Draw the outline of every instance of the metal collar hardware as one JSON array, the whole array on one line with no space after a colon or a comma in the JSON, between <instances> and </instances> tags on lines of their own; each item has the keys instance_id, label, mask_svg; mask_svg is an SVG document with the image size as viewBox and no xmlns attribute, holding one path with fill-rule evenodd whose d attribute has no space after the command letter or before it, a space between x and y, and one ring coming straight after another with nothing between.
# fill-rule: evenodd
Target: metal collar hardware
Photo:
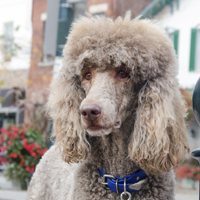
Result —
<instances>
[{"instance_id":1,"label":"metal collar hardware","mask_svg":"<svg viewBox=\"0 0 200 200\"><path fill-rule=\"evenodd\" d=\"M126 177L124 180L124 192L121 193L120 198L122 200L124 200L124 196L128 195L128 199L126 200L131 200L131 194L130 193L126 191Z\"/></svg>"},{"instance_id":2,"label":"metal collar hardware","mask_svg":"<svg viewBox=\"0 0 200 200\"><path fill-rule=\"evenodd\" d=\"M108 185L107 181L106 183L106 178L108 178L116 180L115 176L110 175L106 174L105 174L102 176L103 180L102 184L104 185Z\"/></svg>"},{"instance_id":3,"label":"metal collar hardware","mask_svg":"<svg viewBox=\"0 0 200 200\"><path fill-rule=\"evenodd\" d=\"M141 169L137 171L132 174L128 175L124 177L120 177L107 174L105 172L103 169L98 169L100 174L102 178L102 184L104 185L106 189L110 189L113 192L120 194L120 199L123 200L131 200L132 196L131 193L138 192L141 188L143 183L144 184L146 182L147 178L147 176L143 169L142 171Z\"/></svg>"}]
</instances>

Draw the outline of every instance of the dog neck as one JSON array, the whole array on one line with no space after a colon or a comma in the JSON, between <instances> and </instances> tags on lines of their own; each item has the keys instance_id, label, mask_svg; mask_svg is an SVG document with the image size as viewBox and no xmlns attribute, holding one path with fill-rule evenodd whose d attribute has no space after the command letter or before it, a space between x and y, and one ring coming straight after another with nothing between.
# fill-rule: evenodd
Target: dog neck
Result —
<instances>
[{"instance_id":1,"label":"dog neck","mask_svg":"<svg viewBox=\"0 0 200 200\"><path fill-rule=\"evenodd\" d=\"M116 176L122 177L133 173L140 169L136 165L128 156L128 146L130 134L127 134L119 130L118 131L111 133L108 135L100 137L93 137L89 138L89 139L91 146L91 152L88 158L88 160L91 164L95 165L99 168L103 169L107 174L110 174ZM124 130L123 127L122 130Z\"/></svg>"}]
</instances>

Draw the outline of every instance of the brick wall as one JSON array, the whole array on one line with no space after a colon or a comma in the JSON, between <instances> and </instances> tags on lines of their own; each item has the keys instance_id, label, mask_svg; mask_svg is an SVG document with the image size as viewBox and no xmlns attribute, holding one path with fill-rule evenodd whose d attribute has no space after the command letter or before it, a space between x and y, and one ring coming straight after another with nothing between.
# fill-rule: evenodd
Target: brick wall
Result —
<instances>
[{"instance_id":1,"label":"brick wall","mask_svg":"<svg viewBox=\"0 0 200 200\"><path fill-rule=\"evenodd\" d=\"M108 5L108 9L105 13L105 16L113 17L114 16L114 12L113 8L114 4L112 3L115 1L111 0L88 0L87 5L87 10L89 10L89 7L92 5L97 5L105 3L109 4Z\"/></svg>"},{"instance_id":2,"label":"brick wall","mask_svg":"<svg viewBox=\"0 0 200 200\"><path fill-rule=\"evenodd\" d=\"M42 14L47 12L47 0L33 0L32 15L32 42L31 59L31 63L29 72L28 83L27 98L25 120L27 122L33 123L39 119L35 119L34 118L34 112L36 112L36 107L38 110L38 104L41 108L36 114L40 113L39 120L40 119L46 123L45 114L42 110L44 111L44 109L43 105L46 103L48 94L48 89L52 79L53 65L44 64L42 61L43 55L43 47L44 35L45 21L41 21L41 16ZM40 126L39 122L38 124L38 128ZM39 65L43 64L43 66Z\"/></svg>"},{"instance_id":3,"label":"brick wall","mask_svg":"<svg viewBox=\"0 0 200 200\"><path fill-rule=\"evenodd\" d=\"M40 67L39 64L42 63L43 51L44 30L45 26L45 22L41 20L41 15L42 13L46 13L47 9L47 0L33 0L32 17L32 28L33 32L32 37L32 45L31 60L31 64L29 73L28 88L28 98L32 98L30 99L36 98L36 100L40 98L40 94L46 92L48 88L52 78L52 73L53 67L48 65Z\"/></svg>"},{"instance_id":4,"label":"brick wall","mask_svg":"<svg viewBox=\"0 0 200 200\"><path fill-rule=\"evenodd\" d=\"M91 5L96 5L106 3L108 4L108 9L105 13L105 16L111 17L115 19L116 18L119 16L125 16L123 15L127 12L125 11L131 10L133 18L134 17L136 17L147 5L153 1L154 0L88 0L87 7L88 12Z\"/></svg>"}]
</instances>

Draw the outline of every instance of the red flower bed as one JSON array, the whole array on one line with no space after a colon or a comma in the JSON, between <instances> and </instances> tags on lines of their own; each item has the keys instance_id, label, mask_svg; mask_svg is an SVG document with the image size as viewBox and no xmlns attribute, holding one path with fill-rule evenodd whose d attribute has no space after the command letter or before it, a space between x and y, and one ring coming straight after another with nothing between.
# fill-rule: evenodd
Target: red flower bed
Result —
<instances>
[{"instance_id":1,"label":"red flower bed","mask_svg":"<svg viewBox=\"0 0 200 200\"><path fill-rule=\"evenodd\" d=\"M30 179L32 174L35 170L35 167L38 163L42 155L48 150L47 145L42 136L42 135L29 126L25 126L21 127L12 126L8 128L7 129L3 128L0 129L1 134L0 135L0 151L4 155L0 157L0 162L5 164L6 166L5 173L7 177L13 180L19 179L20 181L26 180L27 183Z\"/></svg>"},{"instance_id":2,"label":"red flower bed","mask_svg":"<svg viewBox=\"0 0 200 200\"><path fill-rule=\"evenodd\" d=\"M200 171L199 167L190 166L186 164L184 165L179 167L175 169L176 177L176 178L181 179L188 178L198 181L199 179L199 175Z\"/></svg>"}]
</instances>

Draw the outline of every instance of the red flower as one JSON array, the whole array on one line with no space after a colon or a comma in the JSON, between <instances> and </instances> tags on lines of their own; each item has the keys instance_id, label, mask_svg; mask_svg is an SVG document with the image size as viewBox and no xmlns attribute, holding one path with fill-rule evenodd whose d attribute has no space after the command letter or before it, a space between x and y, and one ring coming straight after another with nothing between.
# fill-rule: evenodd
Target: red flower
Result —
<instances>
[{"instance_id":1,"label":"red flower","mask_svg":"<svg viewBox=\"0 0 200 200\"><path fill-rule=\"evenodd\" d=\"M0 135L0 143L3 143L4 142L3 135Z\"/></svg>"},{"instance_id":2,"label":"red flower","mask_svg":"<svg viewBox=\"0 0 200 200\"><path fill-rule=\"evenodd\" d=\"M17 135L20 130L20 129L14 126L11 127L11 128L14 134Z\"/></svg>"},{"instance_id":3,"label":"red flower","mask_svg":"<svg viewBox=\"0 0 200 200\"><path fill-rule=\"evenodd\" d=\"M14 134L9 133L11 132L7 132L7 134L5 135L7 135L9 139L13 139L13 141L16 137L16 135Z\"/></svg>"},{"instance_id":4,"label":"red flower","mask_svg":"<svg viewBox=\"0 0 200 200\"><path fill-rule=\"evenodd\" d=\"M192 178L190 177L193 177L193 173L189 173L188 176L188 177Z\"/></svg>"},{"instance_id":5,"label":"red flower","mask_svg":"<svg viewBox=\"0 0 200 200\"><path fill-rule=\"evenodd\" d=\"M10 157L15 158L19 155L16 153L11 153L9 156Z\"/></svg>"},{"instance_id":6,"label":"red flower","mask_svg":"<svg viewBox=\"0 0 200 200\"><path fill-rule=\"evenodd\" d=\"M8 141L8 145L11 146L12 144L12 142L10 141Z\"/></svg>"},{"instance_id":7,"label":"red flower","mask_svg":"<svg viewBox=\"0 0 200 200\"><path fill-rule=\"evenodd\" d=\"M45 153L48 149L49 148L44 148L42 151L42 155L46 154Z\"/></svg>"},{"instance_id":8,"label":"red flower","mask_svg":"<svg viewBox=\"0 0 200 200\"><path fill-rule=\"evenodd\" d=\"M18 164L22 167L24 166L23 163Z\"/></svg>"},{"instance_id":9,"label":"red flower","mask_svg":"<svg viewBox=\"0 0 200 200\"><path fill-rule=\"evenodd\" d=\"M22 139L23 140L25 136L23 135L25 134L20 134L20 139Z\"/></svg>"},{"instance_id":10,"label":"red flower","mask_svg":"<svg viewBox=\"0 0 200 200\"><path fill-rule=\"evenodd\" d=\"M35 167L32 167L30 172L33 173L35 171Z\"/></svg>"},{"instance_id":11,"label":"red flower","mask_svg":"<svg viewBox=\"0 0 200 200\"><path fill-rule=\"evenodd\" d=\"M23 143L24 147L27 146L28 142L27 140L23 140Z\"/></svg>"},{"instance_id":12,"label":"red flower","mask_svg":"<svg viewBox=\"0 0 200 200\"><path fill-rule=\"evenodd\" d=\"M26 167L26 169L25 167L26 171L30 172L28 171L30 171L30 167Z\"/></svg>"},{"instance_id":13,"label":"red flower","mask_svg":"<svg viewBox=\"0 0 200 200\"><path fill-rule=\"evenodd\" d=\"M31 173L32 173L36 170L35 169L34 167L31 168L29 167L24 168L27 169L25 170Z\"/></svg>"},{"instance_id":14,"label":"red flower","mask_svg":"<svg viewBox=\"0 0 200 200\"><path fill-rule=\"evenodd\" d=\"M7 131L7 129L3 128L0 129L0 130L2 133L6 133Z\"/></svg>"},{"instance_id":15,"label":"red flower","mask_svg":"<svg viewBox=\"0 0 200 200\"><path fill-rule=\"evenodd\" d=\"M36 145L35 143L30 144L29 145L27 140L26 140L24 140L23 143L24 147L33 157L37 157L37 155L35 154L36 153L32 151L35 149Z\"/></svg>"},{"instance_id":16,"label":"red flower","mask_svg":"<svg viewBox=\"0 0 200 200\"><path fill-rule=\"evenodd\" d=\"M20 130L20 129L14 126L12 126L11 128L12 132L12 135L11 133L9 138L11 139L15 139L18 134Z\"/></svg>"},{"instance_id":17,"label":"red flower","mask_svg":"<svg viewBox=\"0 0 200 200\"><path fill-rule=\"evenodd\" d=\"M2 148L1 146L1 152L4 152L7 148L7 146L3 146Z\"/></svg>"},{"instance_id":18,"label":"red flower","mask_svg":"<svg viewBox=\"0 0 200 200\"><path fill-rule=\"evenodd\" d=\"M7 162L7 159L4 157L0 157L0 163L3 164Z\"/></svg>"},{"instance_id":19,"label":"red flower","mask_svg":"<svg viewBox=\"0 0 200 200\"><path fill-rule=\"evenodd\" d=\"M30 148L34 149L36 146L36 144L34 143L29 145L32 147Z\"/></svg>"},{"instance_id":20,"label":"red flower","mask_svg":"<svg viewBox=\"0 0 200 200\"><path fill-rule=\"evenodd\" d=\"M30 152L30 153L33 157L37 158L37 154L34 152Z\"/></svg>"}]
</instances>

